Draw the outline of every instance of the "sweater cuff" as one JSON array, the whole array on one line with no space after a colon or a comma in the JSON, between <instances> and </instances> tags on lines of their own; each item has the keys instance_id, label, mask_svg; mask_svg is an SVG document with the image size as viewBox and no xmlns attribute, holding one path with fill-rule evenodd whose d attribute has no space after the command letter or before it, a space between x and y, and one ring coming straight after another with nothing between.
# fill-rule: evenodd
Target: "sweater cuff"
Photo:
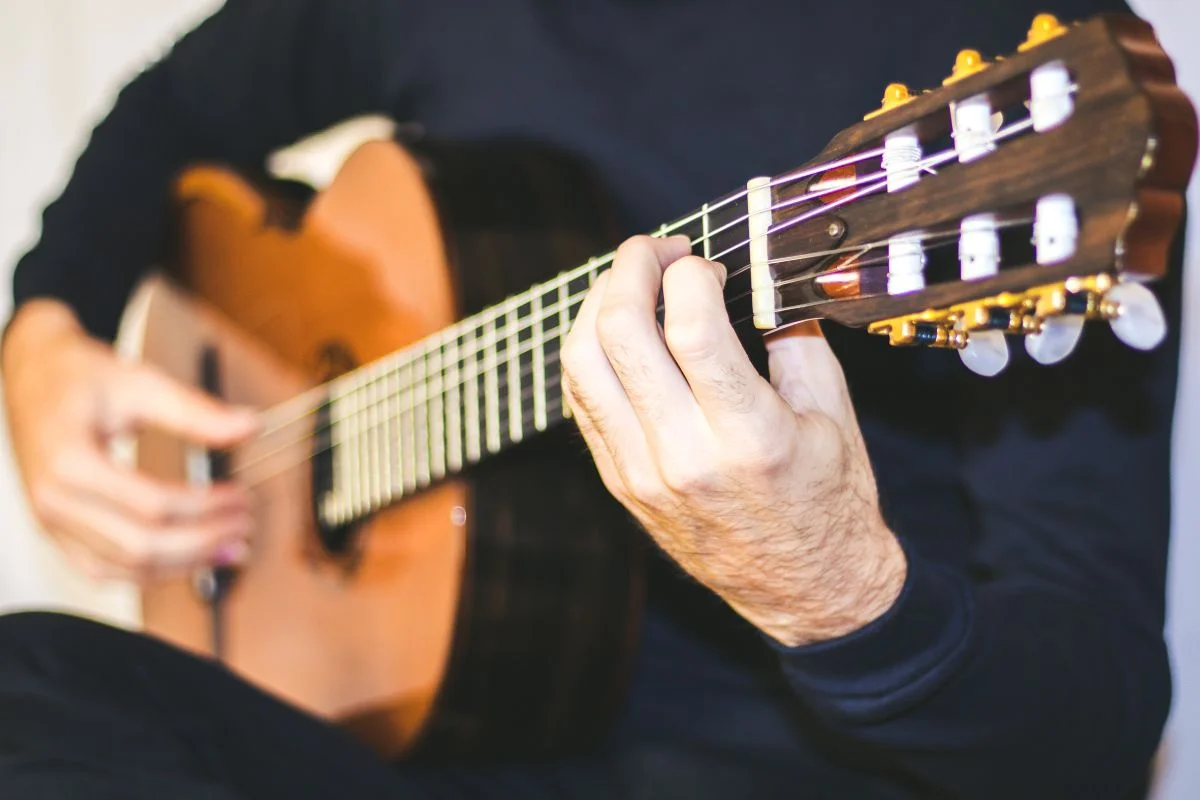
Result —
<instances>
[{"instance_id":1,"label":"sweater cuff","mask_svg":"<svg viewBox=\"0 0 1200 800\"><path fill-rule=\"evenodd\" d=\"M972 596L966 577L907 551L908 568L904 587L893 606L883 615L857 631L829 641L791 648L772 641L792 688L807 705L833 715L867 720L889 715L928 696L952 674L966 653L974 618Z\"/></svg>"}]
</instances>

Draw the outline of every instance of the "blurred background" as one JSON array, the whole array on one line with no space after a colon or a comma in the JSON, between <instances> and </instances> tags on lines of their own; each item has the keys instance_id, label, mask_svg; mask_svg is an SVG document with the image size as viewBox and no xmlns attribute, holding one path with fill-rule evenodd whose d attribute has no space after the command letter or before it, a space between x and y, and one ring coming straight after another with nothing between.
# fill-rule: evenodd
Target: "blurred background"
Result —
<instances>
[{"instance_id":1,"label":"blurred background","mask_svg":"<svg viewBox=\"0 0 1200 800\"><path fill-rule=\"evenodd\" d=\"M40 210L60 189L93 124L106 112L119 86L166 49L177 36L216 8L221 0L0 0L0 285L0 318L7 318L10 309L9 276L14 262L37 234ZM1175 700L1155 795L1158 800L1191 800L1200 797L1200 581L1191 580L1190 569L1200 563L1200 383L1200 216L1192 213L1187 262L1183 359L1175 429L1175 519L1169 604L1169 634L1175 668ZM37 535L8 452L6 426L0 432L0 611L34 606L63 608L128 625L137 625L136 596L122 587L97 587L69 572L54 550ZM1134 0L1133 8L1155 25L1167 50L1175 57L1181 85L1200 102L1200 4L1193 0ZM1194 182L1189 196L1194 209L1200 201L1200 184Z\"/></svg>"}]
</instances>

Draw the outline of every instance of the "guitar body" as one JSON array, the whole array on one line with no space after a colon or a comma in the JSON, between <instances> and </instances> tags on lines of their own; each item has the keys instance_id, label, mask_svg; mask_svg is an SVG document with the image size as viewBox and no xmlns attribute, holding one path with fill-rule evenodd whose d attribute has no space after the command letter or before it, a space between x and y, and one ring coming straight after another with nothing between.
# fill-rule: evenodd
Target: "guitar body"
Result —
<instances>
[{"instance_id":1,"label":"guitar body","mask_svg":"<svg viewBox=\"0 0 1200 800\"><path fill-rule=\"evenodd\" d=\"M386 756L460 757L542 753L572 747L598 732L617 705L636 633L641 587L640 546L616 504L605 494L581 444L564 429L528 442L342 530L324 530L316 512L321 453L320 415L303 413L256 468L258 526L249 563L239 570L222 604L223 658L231 669L281 698L345 726ZM285 183L253 182L221 167L192 168L178 182L178 248L169 276L147 279L126 309L118 349L229 400L265 409L283 403L349 369L389 354L615 242L602 195L582 171L563 158L517 149L440 148L416 156L390 141L373 141L355 150L327 189L302 199ZM143 594L145 631L207 656L214 649L211 610L191 580L151 586ZM143 469L168 478L203 480L204 454L148 431L129 455Z\"/></svg>"}]
</instances>

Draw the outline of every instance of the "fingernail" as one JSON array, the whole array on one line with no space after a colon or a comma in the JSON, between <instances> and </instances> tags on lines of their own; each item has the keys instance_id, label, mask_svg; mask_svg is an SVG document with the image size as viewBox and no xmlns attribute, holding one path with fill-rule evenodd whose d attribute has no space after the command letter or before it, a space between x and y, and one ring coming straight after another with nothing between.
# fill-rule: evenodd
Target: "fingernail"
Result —
<instances>
[{"instance_id":1,"label":"fingernail","mask_svg":"<svg viewBox=\"0 0 1200 800\"><path fill-rule=\"evenodd\" d=\"M245 541L237 540L222 543L217 549L214 554L214 561L219 565L230 565L239 564L245 561L249 554L249 546Z\"/></svg>"},{"instance_id":2,"label":"fingernail","mask_svg":"<svg viewBox=\"0 0 1200 800\"><path fill-rule=\"evenodd\" d=\"M713 262L719 283L722 289L724 289L726 285L728 275L726 267L721 262L717 262Z\"/></svg>"}]
</instances>

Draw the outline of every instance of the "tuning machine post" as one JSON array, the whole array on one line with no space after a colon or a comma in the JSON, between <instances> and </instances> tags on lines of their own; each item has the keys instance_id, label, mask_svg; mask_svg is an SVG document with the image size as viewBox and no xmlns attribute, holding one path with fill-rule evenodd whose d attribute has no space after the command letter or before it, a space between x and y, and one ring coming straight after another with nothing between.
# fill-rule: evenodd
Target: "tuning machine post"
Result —
<instances>
[{"instance_id":1,"label":"tuning machine post","mask_svg":"<svg viewBox=\"0 0 1200 800\"><path fill-rule=\"evenodd\" d=\"M1141 283L1116 279L1109 274L1100 274L998 295L953 306L871 323L868 332L887 336L892 346L926 346L958 350L965 365L974 372L990 377L1000 373L1009 364L1008 335L1024 336L1027 350L1037 363L1052 364L1065 359L1076 348L1087 320L1106 320L1122 343L1146 351L1158 345L1166 335L1166 320L1154 294Z\"/></svg>"},{"instance_id":2,"label":"tuning machine post","mask_svg":"<svg viewBox=\"0 0 1200 800\"><path fill-rule=\"evenodd\" d=\"M1057 363L1069 355L1078 343L1087 320L1107 320L1116 337L1128 346L1142 350L1149 350L1159 345L1165 337L1167 329L1166 319L1158 300L1148 288L1140 283L1127 280L1118 281L1105 274L1083 279L1071 279L1041 295L1035 308L1039 322L1037 330L1026 339L1027 350L1034 359L1043 364Z\"/></svg>"}]
</instances>

